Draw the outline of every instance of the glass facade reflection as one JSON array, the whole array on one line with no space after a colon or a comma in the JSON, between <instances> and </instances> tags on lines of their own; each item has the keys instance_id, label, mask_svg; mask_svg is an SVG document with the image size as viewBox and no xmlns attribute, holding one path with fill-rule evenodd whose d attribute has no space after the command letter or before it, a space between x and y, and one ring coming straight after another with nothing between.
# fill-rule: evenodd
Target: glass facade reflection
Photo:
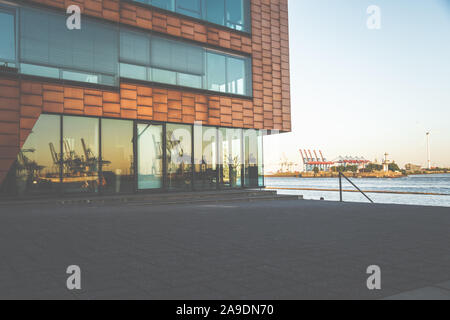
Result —
<instances>
[{"instance_id":1,"label":"glass facade reflection","mask_svg":"<svg viewBox=\"0 0 450 320\"><path fill-rule=\"evenodd\" d=\"M163 185L163 125L157 124L145 124L141 123L137 125L137 133L138 179L138 189L141 190L162 189Z\"/></svg>"},{"instance_id":2,"label":"glass facade reflection","mask_svg":"<svg viewBox=\"0 0 450 320\"><path fill-rule=\"evenodd\" d=\"M244 171L245 187L264 187L264 178L263 155L263 137L261 132L256 130L248 129L250 130L244 130L244 158L245 162Z\"/></svg>"},{"instance_id":3,"label":"glass facade reflection","mask_svg":"<svg viewBox=\"0 0 450 320\"><path fill-rule=\"evenodd\" d=\"M218 149L218 142L217 144L218 135L216 127L207 127L196 125L194 128L194 188L197 190L215 190L217 187L218 169L218 159L217 155Z\"/></svg>"},{"instance_id":4,"label":"glass facade reflection","mask_svg":"<svg viewBox=\"0 0 450 320\"><path fill-rule=\"evenodd\" d=\"M60 117L51 115L42 115L39 119L19 153L16 166L16 190L19 195L33 195L57 193L60 180L60 145L59 141L60 129Z\"/></svg>"},{"instance_id":5,"label":"glass facade reflection","mask_svg":"<svg viewBox=\"0 0 450 320\"><path fill-rule=\"evenodd\" d=\"M101 184L103 193L129 193L133 192L135 186L134 173L134 163L133 144L134 130L133 121L106 119L101 120L102 141L102 173Z\"/></svg>"},{"instance_id":6,"label":"glass facade reflection","mask_svg":"<svg viewBox=\"0 0 450 320\"><path fill-rule=\"evenodd\" d=\"M176 191L209 190L240 188L255 188L264 186L263 169L263 131L180 124L147 122L89 117L42 114L37 122L18 155L17 160L4 182L0 192L4 194L24 196L62 194L110 194L155 191Z\"/></svg>"},{"instance_id":7,"label":"glass facade reflection","mask_svg":"<svg viewBox=\"0 0 450 320\"><path fill-rule=\"evenodd\" d=\"M221 188L234 188L243 186L242 185L242 129L220 128L219 131L219 159L220 163L219 172L219 182Z\"/></svg>"},{"instance_id":8,"label":"glass facade reflection","mask_svg":"<svg viewBox=\"0 0 450 320\"><path fill-rule=\"evenodd\" d=\"M169 190L187 191L191 190L192 184L192 125L167 124L166 129L166 141L167 159L166 163L167 169L167 186Z\"/></svg>"},{"instance_id":9,"label":"glass facade reflection","mask_svg":"<svg viewBox=\"0 0 450 320\"><path fill-rule=\"evenodd\" d=\"M63 187L65 193L94 193L98 191L99 179L98 175L99 171L99 118L94 118L67 116L63 116L63 137L62 141L63 147L62 153L63 173L62 179Z\"/></svg>"}]
</instances>

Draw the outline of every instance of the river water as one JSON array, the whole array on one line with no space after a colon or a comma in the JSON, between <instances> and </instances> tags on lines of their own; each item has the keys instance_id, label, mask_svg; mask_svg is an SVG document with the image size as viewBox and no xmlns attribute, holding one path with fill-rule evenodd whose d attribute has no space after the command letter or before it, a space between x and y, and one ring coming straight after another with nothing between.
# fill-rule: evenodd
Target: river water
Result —
<instances>
[{"instance_id":1,"label":"river water","mask_svg":"<svg viewBox=\"0 0 450 320\"><path fill-rule=\"evenodd\" d=\"M435 175L414 175L402 178L390 179L380 179L352 178L352 181L362 190L408 192L435 193L446 195L422 195L400 194L388 194L368 193L368 196L376 203L386 203L450 207L450 174L439 174ZM339 183L337 178L276 178L266 177L265 181L266 187L294 188L339 189ZM325 191L315 191L279 190L279 194L294 194L303 195L305 199L319 200L322 196L325 200L334 201L339 201L339 192ZM358 193L345 192L343 196L344 201L355 202L369 202L362 194ZM343 189L351 190L355 189L343 178Z\"/></svg>"}]
</instances>

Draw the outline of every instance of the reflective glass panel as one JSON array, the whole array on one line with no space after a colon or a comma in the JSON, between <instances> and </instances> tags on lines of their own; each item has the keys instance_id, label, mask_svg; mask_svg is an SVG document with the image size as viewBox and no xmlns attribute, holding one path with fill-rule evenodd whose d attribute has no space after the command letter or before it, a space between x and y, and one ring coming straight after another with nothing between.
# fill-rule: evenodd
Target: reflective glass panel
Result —
<instances>
[{"instance_id":1,"label":"reflective glass panel","mask_svg":"<svg viewBox=\"0 0 450 320\"><path fill-rule=\"evenodd\" d=\"M227 85L228 93L238 94L242 95L246 94L245 69L245 60L240 58L228 57L227 60Z\"/></svg>"},{"instance_id":2,"label":"reflective glass panel","mask_svg":"<svg viewBox=\"0 0 450 320\"><path fill-rule=\"evenodd\" d=\"M138 175L138 189L142 190L159 189L163 187L163 126L158 124L137 124L137 131Z\"/></svg>"},{"instance_id":3,"label":"reflective glass panel","mask_svg":"<svg viewBox=\"0 0 450 320\"><path fill-rule=\"evenodd\" d=\"M102 119L102 173L103 177L101 183L103 192L108 193L131 193L134 189L134 172L133 149L133 121L122 120Z\"/></svg>"},{"instance_id":4,"label":"reflective glass panel","mask_svg":"<svg viewBox=\"0 0 450 320\"><path fill-rule=\"evenodd\" d=\"M94 193L98 191L99 144L99 118L65 116L63 118L63 187L65 192L70 193Z\"/></svg>"},{"instance_id":5,"label":"reflective glass panel","mask_svg":"<svg viewBox=\"0 0 450 320\"><path fill-rule=\"evenodd\" d=\"M253 130L244 130L244 150L245 166L244 170L245 174L245 187L260 187L264 186L263 165L263 152L262 147L263 137L261 131Z\"/></svg>"},{"instance_id":6,"label":"reflective glass panel","mask_svg":"<svg viewBox=\"0 0 450 320\"><path fill-rule=\"evenodd\" d=\"M221 92L226 92L227 88L226 83L226 56L212 52L207 52L207 69L208 89L211 90Z\"/></svg>"},{"instance_id":7,"label":"reflective glass panel","mask_svg":"<svg viewBox=\"0 0 450 320\"><path fill-rule=\"evenodd\" d=\"M15 20L14 16L15 15L0 11L0 61L13 61L16 59L15 38Z\"/></svg>"},{"instance_id":8,"label":"reflective glass panel","mask_svg":"<svg viewBox=\"0 0 450 320\"><path fill-rule=\"evenodd\" d=\"M219 156L220 166L219 170L220 186L226 188L234 188L242 186L241 176L242 162L242 129L219 128Z\"/></svg>"},{"instance_id":9,"label":"reflective glass panel","mask_svg":"<svg viewBox=\"0 0 450 320\"><path fill-rule=\"evenodd\" d=\"M17 162L16 173L16 181L17 193L21 195L45 194L58 193L58 188L60 181L59 163L60 155L60 116L52 115L41 115L33 128L33 129L19 153Z\"/></svg>"},{"instance_id":10,"label":"reflective glass panel","mask_svg":"<svg viewBox=\"0 0 450 320\"><path fill-rule=\"evenodd\" d=\"M167 185L169 190L182 190L186 191L191 189L192 183L192 126L188 125L174 124L167 124L166 129L167 159Z\"/></svg>"},{"instance_id":11,"label":"reflective glass panel","mask_svg":"<svg viewBox=\"0 0 450 320\"><path fill-rule=\"evenodd\" d=\"M217 140L217 127L211 127L197 126L197 124L194 128L194 182L196 190L215 190L217 187L217 162L218 164L217 151L218 147Z\"/></svg>"}]
</instances>

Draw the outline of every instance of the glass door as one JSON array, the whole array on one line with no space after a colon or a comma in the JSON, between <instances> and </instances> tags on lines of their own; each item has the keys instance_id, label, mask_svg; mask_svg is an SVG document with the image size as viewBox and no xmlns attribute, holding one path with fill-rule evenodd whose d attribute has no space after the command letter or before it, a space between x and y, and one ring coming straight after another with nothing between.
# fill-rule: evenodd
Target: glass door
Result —
<instances>
[{"instance_id":1,"label":"glass door","mask_svg":"<svg viewBox=\"0 0 450 320\"><path fill-rule=\"evenodd\" d=\"M148 190L163 189L163 160L164 156L163 151L163 125L161 124L137 123L137 166L138 190Z\"/></svg>"}]
</instances>

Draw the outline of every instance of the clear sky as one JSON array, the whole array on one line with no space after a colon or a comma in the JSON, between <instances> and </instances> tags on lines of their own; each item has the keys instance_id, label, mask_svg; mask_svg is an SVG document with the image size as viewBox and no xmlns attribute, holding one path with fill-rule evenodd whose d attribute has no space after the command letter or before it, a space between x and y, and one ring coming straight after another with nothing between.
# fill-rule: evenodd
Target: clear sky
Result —
<instances>
[{"instance_id":1,"label":"clear sky","mask_svg":"<svg viewBox=\"0 0 450 320\"><path fill-rule=\"evenodd\" d=\"M450 166L450 0L289 0L292 117L293 133L278 135L265 138L265 160L267 169L272 170L284 153L290 162L301 163L298 148L322 150L326 158L331 160L340 155L363 156L370 160L381 159L385 151L401 166L408 162L426 166L426 132L431 131L432 165ZM366 23L369 16L366 11L371 4L381 8L381 30L369 30Z\"/></svg>"}]
</instances>

